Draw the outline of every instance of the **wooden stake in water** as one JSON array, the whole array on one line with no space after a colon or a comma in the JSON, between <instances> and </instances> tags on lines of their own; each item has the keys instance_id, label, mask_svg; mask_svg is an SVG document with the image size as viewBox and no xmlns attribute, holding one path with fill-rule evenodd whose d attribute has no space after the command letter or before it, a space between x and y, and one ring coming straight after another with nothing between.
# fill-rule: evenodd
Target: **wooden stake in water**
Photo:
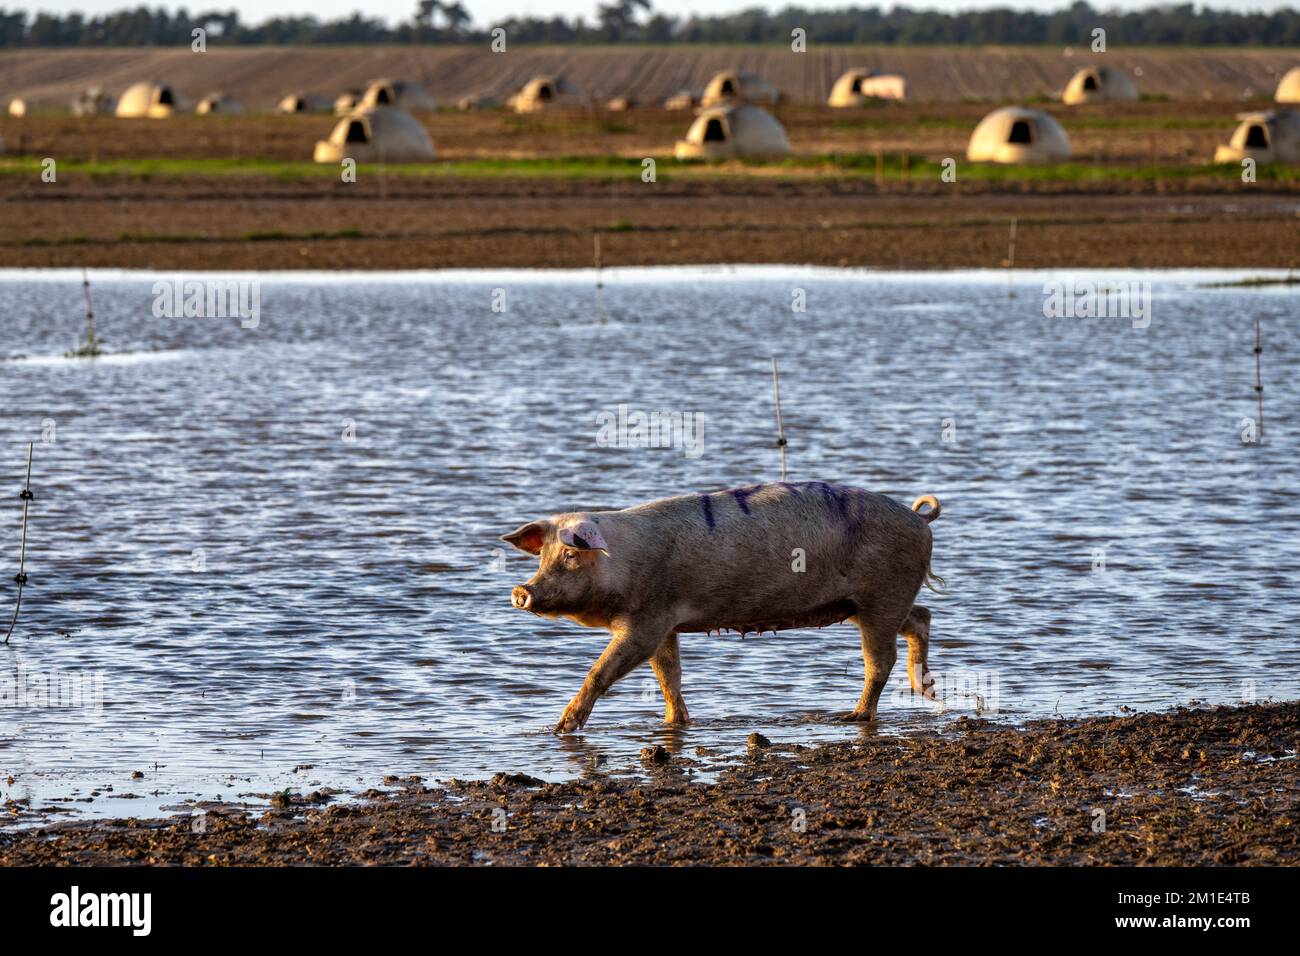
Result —
<instances>
[{"instance_id":1,"label":"wooden stake in water","mask_svg":"<svg viewBox=\"0 0 1300 956\"><path fill-rule=\"evenodd\" d=\"M101 354L95 339L93 309L91 303L88 275L86 270L83 266L83 290L86 306L87 330L87 337L86 342L75 349L65 353L65 357L78 359L82 358L93 359Z\"/></svg>"},{"instance_id":2,"label":"wooden stake in water","mask_svg":"<svg viewBox=\"0 0 1300 956\"><path fill-rule=\"evenodd\" d=\"M593 236L593 259L596 276L596 292L598 316L603 323L605 318L603 307L603 283L601 241L600 231L594 231Z\"/></svg>"},{"instance_id":3,"label":"wooden stake in water","mask_svg":"<svg viewBox=\"0 0 1300 956\"><path fill-rule=\"evenodd\" d=\"M7 645L14 629L21 604L23 589L27 580L24 570L25 566L25 549L27 533L28 515L28 506L33 497L30 488L30 484L33 444L29 442L26 477L24 488L20 494L23 504L22 527L20 545L20 551L19 570L14 579L17 585L17 598L12 619L3 643Z\"/></svg>"},{"instance_id":4,"label":"wooden stake in water","mask_svg":"<svg viewBox=\"0 0 1300 956\"><path fill-rule=\"evenodd\" d=\"M1017 224L1017 218L1013 217L1010 224L1008 253L1006 262L1008 287L1008 298L1014 298L1014 293L1012 283L1012 271L1014 267Z\"/></svg>"},{"instance_id":5,"label":"wooden stake in water","mask_svg":"<svg viewBox=\"0 0 1300 956\"><path fill-rule=\"evenodd\" d=\"M83 265L83 290L86 306L86 313L88 326L87 351L91 354L96 353L93 316L93 311L90 294L90 285L88 279L88 274L86 269Z\"/></svg>"},{"instance_id":6,"label":"wooden stake in water","mask_svg":"<svg viewBox=\"0 0 1300 956\"><path fill-rule=\"evenodd\" d=\"M1262 399L1263 393L1261 363L1262 347L1261 326L1260 319L1256 318L1256 340L1254 349L1256 361L1256 384L1255 388L1257 401L1258 438L1262 440L1264 427L1264 420L1262 408Z\"/></svg>"},{"instance_id":7,"label":"wooden stake in water","mask_svg":"<svg viewBox=\"0 0 1300 956\"><path fill-rule=\"evenodd\" d=\"M781 480L785 481L787 476L786 459L786 452L787 442L783 432L783 428L779 388L779 379L777 359L773 355L772 365L778 437L777 445L780 450L781 470Z\"/></svg>"}]
</instances>

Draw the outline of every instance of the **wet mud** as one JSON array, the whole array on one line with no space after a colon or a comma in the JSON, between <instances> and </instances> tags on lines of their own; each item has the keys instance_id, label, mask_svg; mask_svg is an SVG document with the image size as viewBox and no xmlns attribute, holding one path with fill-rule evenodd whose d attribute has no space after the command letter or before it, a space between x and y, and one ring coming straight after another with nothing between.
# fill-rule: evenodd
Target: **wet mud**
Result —
<instances>
[{"instance_id":1,"label":"wet mud","mask_svg":"<svg viewBox=\"0 0 1300 956\"><path fill-rule=\"evenodd\" d=\"M1030 723L1023 728L963 717L945 735L890 736L869 725L855 742L810 747L777 745L758 734L737 742L737 755L723 758L685 745L648 748L640 777L607 776L595 765L585 779L552 784L506 770L488 780L433 783L399 775L347 802L328 792L282 793L260 814L221 804L205 806L201 816L85 822L0 833L0 863L7 865L835 865L1294 865L1300 861L1300 782L1297 772L1300 702Z\"/></svg>"}]
</instances>

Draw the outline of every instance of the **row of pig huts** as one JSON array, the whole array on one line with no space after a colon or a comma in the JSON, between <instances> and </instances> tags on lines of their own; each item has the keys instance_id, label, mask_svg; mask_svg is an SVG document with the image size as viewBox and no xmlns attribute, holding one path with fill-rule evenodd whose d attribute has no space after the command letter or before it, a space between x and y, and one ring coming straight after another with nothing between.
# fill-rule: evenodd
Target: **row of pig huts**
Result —
<instances>
[{"instance_id":1,"label":"row of pig huts","mask_svg":"<svg viewBox=\"0 0 1300 956\"><path fill-rule=\"evenodd\" d=\"M312 113L333 111L339 116L356 110L392 106L411 111L433 111L437 106L431 95L419 84L385 79L372 80L363 90L347 90L333 100L300 92L288 93L278 101L275 111L280 114ZM76 116L110 115L125 118L166 118L188 110L187 104L172 85L164 83L140 82L130 86L116 99L99 88L84 90L72 103L72 111ZM244 111L241 102L221 92L213 92L200 99L193 109L197 115L239 114ZM20 100L13 100L9 108L10 115L25 115L27 106Z\"/></svg>"},{"instance_id":2,"label":"row of pig huts","mask_svg":"<svg viewBox=\"0 0 1300 956\"><path fill-rule=\"evenodd\" d=\"M346 90L333 99L295 91L282 96L275 110L280 113L334 112L339 116L356 109L394 106L414 112L435 110L437 103L419 83L381 79L369 82L365 88ZM115 115L125 117L167 117L186 108L172 86L164 83L139 82L130 86L116 100L97 87L82 92L71 105L75 115ZM739 102L769 107L782 103L782 93L755 72L724 71L714 75L699 94L685 89L667 98L661 105L670 109L694 109ZM588 108L593 100L562 75L540 75L532 78L503 104L487 95L461 97L456 106L465 110L503 105L523 114L557 108ZM907 99L906 78L863 68L846 70L833 84L826 103L832 108L851 108L882 101ZM1065 105L1137 100L1139 95L1130 76L1121 69L1091 65L1078 70L1067 83L1060 98ZM239 113L244 109L236 99L215 91L197 101L196 114ZM1283 75L1274 97L1278 103L1300 103L1300 66ZM603 104L609 110L624 110L640 104L634 95L619 95ZM27 107L22 99L10 101L10 115L24 115Z\"/></svg>"},{"instance_id":3,"label":"row of pig huts","mask_svg":"<svg viewBox=\"0 0 1300 956\"><path fill-rule=\"evenodd\" d=\"M331 101L301 93L287 94L276 107L282 114L333 112L341 118L328 138L316 144L315 162L336 162L345 157L360 161L412 162L434 159L434 146L426 130L410 113L435 110L435 100L419 83L379 78L358 90L347 90ZM760 76L739 70L716 73L698 97L685 90L662 104L669 108L697 108L697 116L674 150L678 160L784 156L792 151L784 127L767 109L781 104L783 94ZM1072 152L1067 132L1055 118L1044 111L1013 106L994 110L977 125L968 143L968 161L1013 164L1053 162L1069 159ZM1300 162L1300 114L1273 111L1242 114L1229 142L1218 147L1214 161ZM72 106L77 115L108 114L129 118L166 118L183 110L183 102L171 85L141 82L130 86L116 101L98 89L85 91ZM827 105L850 109L874 102L906 99L906 78L865 69L847 70L832 87ZM1090 66L1076 72L1060 97L1065 105L1136 100L1139 95L1130 77L1117 68ZM592 100L561 75L535 76L503 105L520 113L589 108ZM218 92L200 99L195 111L201 115L242 112L240 104ZM1300 66L1284 75L1274 96L1279 103L1300 103ZM485 97L466 97L457 106L468 109L500 105ZM629 109L634 100L620 96L606 105L612 109ZM20 116L26 109L16 100L9 112Z\"/></svg>"}]
</instances>

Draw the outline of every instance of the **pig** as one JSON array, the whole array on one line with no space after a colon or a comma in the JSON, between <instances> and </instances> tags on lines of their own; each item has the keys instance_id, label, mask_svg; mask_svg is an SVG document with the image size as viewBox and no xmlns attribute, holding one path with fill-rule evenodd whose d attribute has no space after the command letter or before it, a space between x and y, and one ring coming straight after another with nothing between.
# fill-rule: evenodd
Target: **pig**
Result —
<instances>
[{"instance_id":1,"label":"pig","mask_svg":"<svg viewBox=\"0 0 1300 956\"><path fill-rule=\"evenodd\" d=\"M845 720L875 721L879 700L897 657L897 634L908 640L908 674L913 691L933 698L933 682L927 665L931 612L914 603L922 585L944 584L931 570L931 522L941 514L937 498L924 494L909 508L887 496L823 481L773 483L663 499L620 510L563 513L522 525L501 539L540 560L536 574L512 591L513 607L544 616L567 618L582 626L609 629L612 638L554 728L557 734L582 730L597 700L631 670L648 661L664 694L666 723L683 726L690 719L680 688L679 634L732 630L744 633L824 626L851 620L860 628L865 687L855 708Z\"/></svg>"}]
</instances>

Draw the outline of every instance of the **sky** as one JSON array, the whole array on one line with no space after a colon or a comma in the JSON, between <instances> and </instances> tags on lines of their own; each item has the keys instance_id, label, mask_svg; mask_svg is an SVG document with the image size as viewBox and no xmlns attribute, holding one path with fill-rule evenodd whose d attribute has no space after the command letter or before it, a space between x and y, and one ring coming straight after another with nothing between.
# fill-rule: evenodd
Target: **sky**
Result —
<instances>
[{"instance_id":1,"label":"sky","mask_svg":"<svg viewBox=\"0 0 1300 956\"><path fill-rule=\"evenodd\" d=\"M184 0L0 0L0 8L66 13L74 11L95 14L140 6L174 8L184 6L191 11L238 8L242 19L255 23L274 15L314 15L327 19L350 15L355 10L393 22L407 20L416 6L416 0L285 0ZM461 0L479 26L512 15L582 17L592 21L598 0ZM757 6L773 9L791 5L833 9L851 5L894 7L894 0L652 0L655 11L675 15L726 13ZM1069 5L1070 0L914 0L901 4L916 9L961 10L1008 6L1020 9L1056 9ZM1205 5L1242 12L1300 6L1300 0L1213 0ZM1089 0L1098 9L1138 9L1159 5L1151 0Z\"/></svg>"}]
</instances>

